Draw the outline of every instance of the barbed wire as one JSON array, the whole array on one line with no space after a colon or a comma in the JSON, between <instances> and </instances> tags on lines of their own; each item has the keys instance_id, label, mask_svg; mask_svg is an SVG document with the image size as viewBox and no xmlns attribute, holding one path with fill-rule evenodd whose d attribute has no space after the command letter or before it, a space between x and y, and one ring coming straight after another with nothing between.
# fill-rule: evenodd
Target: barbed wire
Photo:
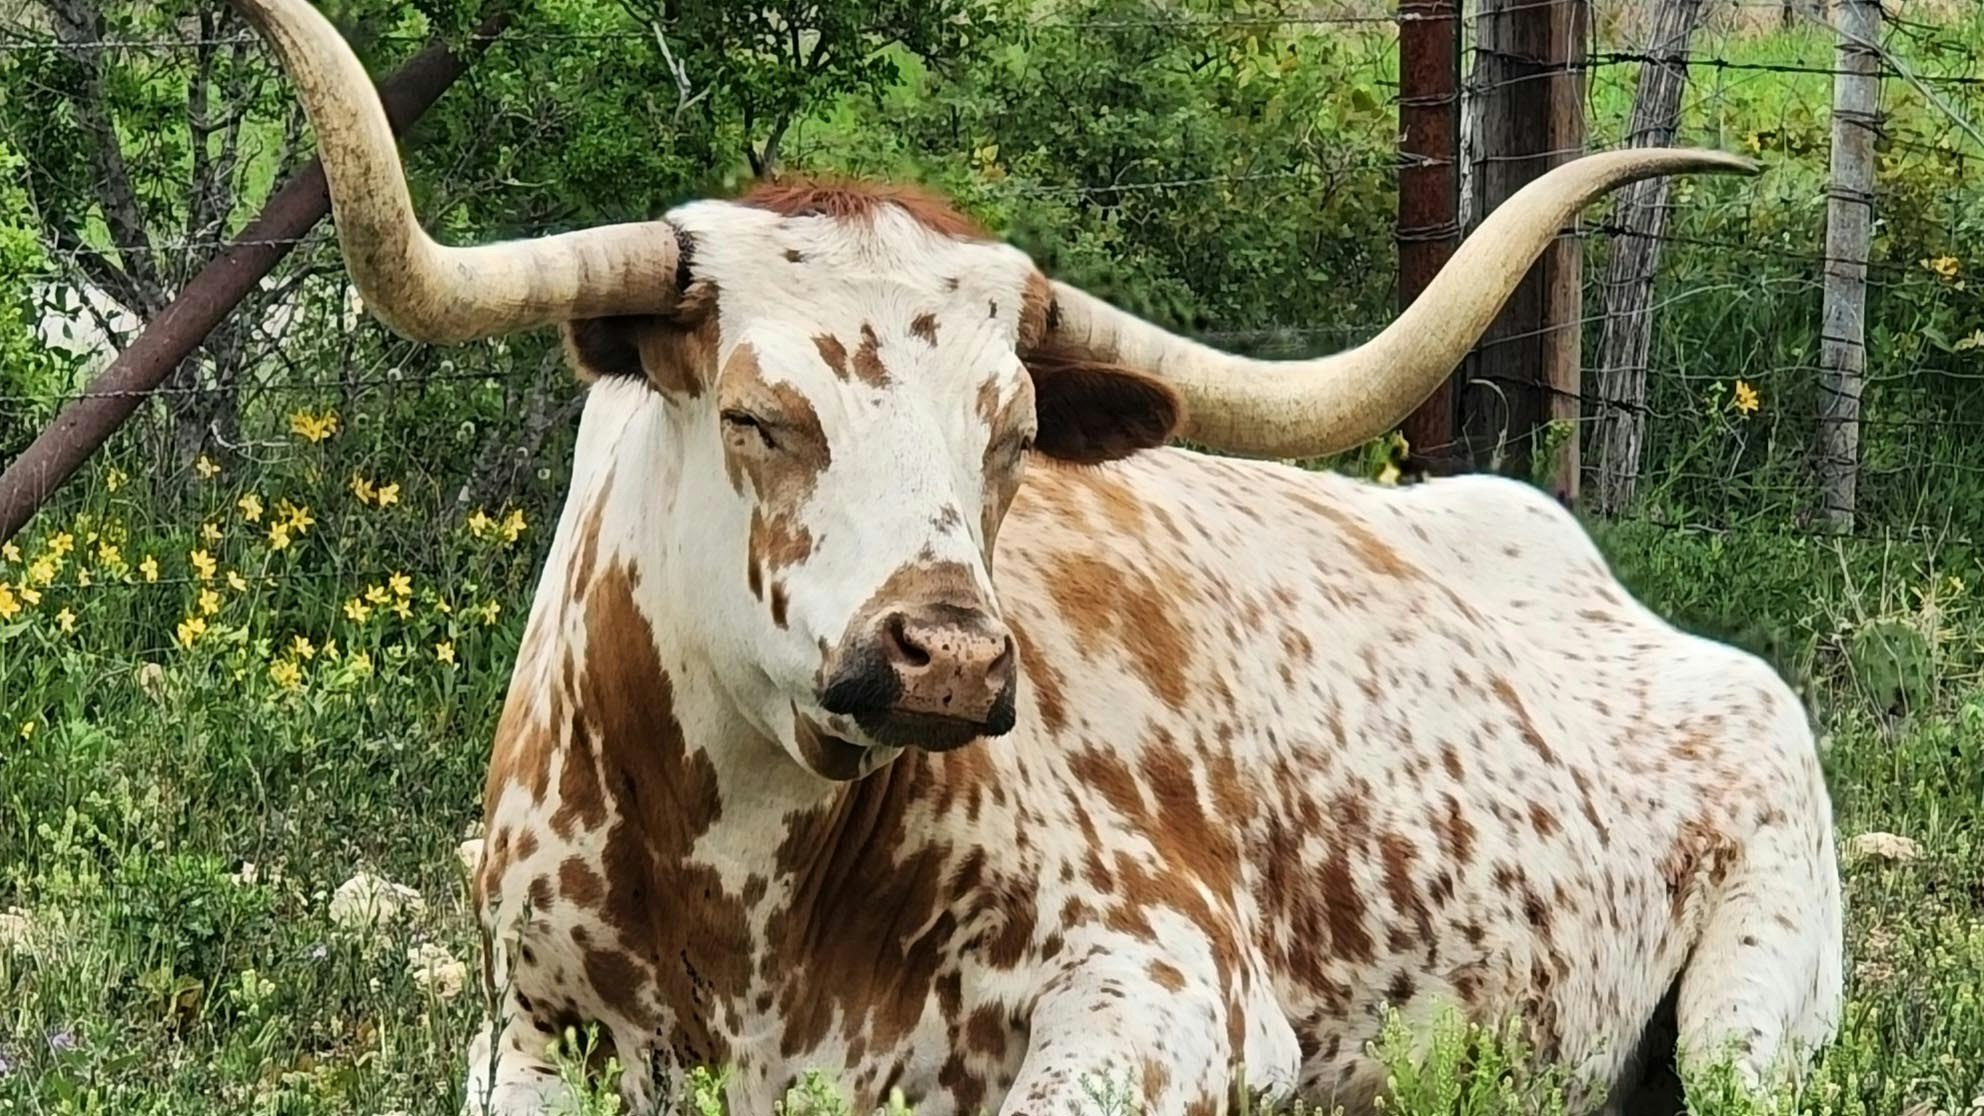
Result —
<instances>
[{"instance_id":1,"label":"barbed wire","mask_svg":"<svg viewBox=\"0 0 1984 1116\"><path fill-rule=\"evenodd\" d=\"M1736 300L1752 292L1799 298L1819 288L1823 268L1852 261L1827 255L1821 221L1788 219L1793 228L1747 238L1702 234L1685 226L1651 234L1624 225L1617 218L1581 221L1564 232L1598 255L1625 241L1656 239L1686 280L1668 284L1644 311L1656 316L1684 305ZM1801 90L1783 113L1811 112L1802 133L1818 137L1813 150L1773 150L1766 139L1758 153L1773 163L1805 163L1824 179L1823 113L1828 105L1817 80L1840 77L1830 36L1804 44L1813 57L1732 57L1723 43L1672 54L1594 39L1590 50L1570 68L1595 88L1628 90L1634 66L1679 65L1698 72L1687 93L1726 147L1728 125L1714 109L1734 91L1780 76L1782 88ZM1384 175L1444 161L1401 158L1387 149L1297 166L1256 168L1195 167L1181 162L1139 168L1147 177L1103 183L1016 181L1002 189L1008 197L1124 204L1128 198L1243 187L1249 203L1301 204L1305 191L1326 180L1359 174ZM1577 408L1576 424L1589 428L1622 411L1674 436L1712 430L1720 418L1679 402L1706 382L1744 380L1786 398L1822 371L1812 352L1730 369L1708 369L1666 350L1649 357L1648 401L1608 399L1593 390L1566 391L1524 382L1475 381L1487 388L1536 390ZM262 392L301 397L479 383L504 389L553 380L541 366L499 365L469 369L364 370L340 377L311 376L289 367L234 384L176 383L143 392L88 389L0 393L0 406L36 409L98 399L216 397ZM1974 357L1915 353L1905 360L1876 361L1860 377L1866 400L1857 429L1962 436L1984 428L1984 420L1955 410L1984 400L1898 401L1879 394L1892 389L1984 383L1984 350ZM1044 17L1025 21L1026 33L1207 32L1273 27L1298 33L1343 31L1344 41L1382 43L1385 37L1363 33L1432 17L1419 12L1361 7L1334 13L1237 15L1160 12L1147 17ZM296 238L231 242L212 238L153 238L141 244L40 245L45 274L70 291L88 279L79 269L92 260L200 260L240 244L329 250L335 236L324 228ZM1965 298L1951 276L1967 277L1984 264L1962 253L1920 260L1878 251L1867 263L1870 289L1919 300ZM1197 334L1216 344L1300 352L1372 336L1383 324L1289 322L1242 328L1220 325ZM135 36L82 43L31 40L0 30L0 54L34 51L134 51L162 53L257 43L253 34L155 39ZM580 31L530 26L492 37L514 52L578 42L654 42L647 27ZM1564 322L1489 339L1483 351L1574 329L1589 337L1603 322L1604 269L1586 267L1587 310ZM1924 73L1924 57L1910 55L1904 70L1884 51L1877 74L1972 98L1984 76L1962 72ZM1776 425L1803 430L1817 419L1780 414L1737 428L1725 457L1734 464L1760 444L1771 448ZM1961 161L1970 154L1886 128L1879 136L1883 151ZM1741 482L1746 497L1813 499L1816 490L1808 479L1781 481L1750 477ZM1914 450L1890 450L1899 457L1862 463L1862 476L1873 482L1919 469ZM1703 486L1729 482L1729 474L1662 468L1650 460L1643 476ZM1461 158L1473 170L1497 161L1553 160L1606 146L1596 138L1574 148L1521 156ZM1723 259L1775 261L1779 269L1735 279L1717 267ZM1463 96L1480 97L1506 86L1552 77L1548 74L1491 82L1464 81ZM1984 475L1984 466L1957 459L1930 462L1940 476ZM1890 24L1933 44L1935 30L1893 19ZM1581 0L1532 0L1503 11L1561 7ZM1733 8L1781 12L1779 1L1739 2ZM424 36L387 34L372 41L414 44ZM258 336L255 343L280 353L286 338ZM1384 78L1376 104L1397 104ZM1950 207L1954 231L1960 196L1952 185ZM309 319L336 327L338 310ZM1588 359L1584 376L1592 382L1602 369ZM93 309L66 308L81 323ZM1669 201L1668 209L1685 214L1688 205ZM331 297L313 290L298 299Z\"/></svg>"}]
</instances>

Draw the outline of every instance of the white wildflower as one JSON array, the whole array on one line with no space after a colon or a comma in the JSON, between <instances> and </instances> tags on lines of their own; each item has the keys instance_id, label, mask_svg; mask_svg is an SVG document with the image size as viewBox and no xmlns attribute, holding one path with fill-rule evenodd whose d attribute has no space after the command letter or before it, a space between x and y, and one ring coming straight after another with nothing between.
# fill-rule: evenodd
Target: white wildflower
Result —
<instances>
[{"instance_id":1,"label":"white wildflower","mask_svg":"<svg viewBox=\"0 0 1984 1116\"><path fill-rule=\"evenodd\" d=\"M1923 853L1919 843L1907 837L1885 832L1868 832L1853 837L1847 844L1847 853L1855 859L1874 859L1897 863L1911 862L1919 859Z\"/></svg>"},{"instance_id":2,"label":"white wildflower","mask_svg":"<svg viewBox=\"0 0 1984 1116\"><path fill-rule=\"evenodd\" d=\"M444 1001L452 1000L464 990L467 977L466 965L452 956L446 949L431 943L422 943L407 950L409 973L418 986Z\"/></svg>"},{"instance_id":3,"label":"white wildflower","mask_svg":"<svg viewBox=\"0 0 1984 1116\"><path fill-rule=\"evenodd\" d=\"M456 854L467 874L474 875L482 858L485 843L483 838L477 837L461 841L456 850Z\"/></svg>"},{"instance_id":4,"label":"white wildflower","mask_svg":"<svg viewBox=\"0 0 1984 1116\"><path fill-rule=\"evenodd\" d=\"M424 908L424 901L414 889L362 871L338 887L330 899L329 914L334 924L346 928L386 925L403 915L418 915Z\"/></svg>"},{"instance_id":5,"label":"white wildflower","mask_svg":"<svg viewBox=\"0 0 1984 1116\"><path fill-rule=\"evenodd\" d=\"M0 914L0 948L16 952L28 952L38 932L38 928L29 912L19 907L10 907Z\"/></svg>"}]
</instances>

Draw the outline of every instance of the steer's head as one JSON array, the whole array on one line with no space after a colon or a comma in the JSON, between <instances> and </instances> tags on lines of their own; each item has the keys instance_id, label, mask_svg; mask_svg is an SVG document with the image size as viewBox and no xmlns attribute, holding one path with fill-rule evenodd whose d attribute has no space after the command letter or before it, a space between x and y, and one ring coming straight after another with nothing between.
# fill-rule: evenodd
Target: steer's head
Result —
<instances>
[{"instance_id":1,"label":"steer's head","mask_svg":"<svg viewBox=\"0 0 1984 1116\"><path fill-rule=\"evenodd\" d=\"M761 685L731 684L757 719L817 770L856 770L873 746L944 748L1009 731L1016 721L1017 658L990 576L994 538L1031 457L1095 463L1167 440L1180 412L1175 394L1158 381L1112 364L1054 358L1040 347L1055 312L1053 288L1023 253L987 238L940 202L901 190L790 184L760 189L735 202L696 201L668 214L671 239L679 243L680 294L669 312L578 320L565 326L569 350L583 375L635 377L657 394L669 412L673 483L684 490L664 530L691 536L671 560L697 570L699 620L723 630Z\"/></svg>"},{"instance_id":2,"label":"steer's head","mask_svg":"<svg viewBox=\"0 0 1984 1116\"><path fill-rule=\"evenodd\" d=\"M667 516L651 528L706 628L742 711L816 773L851 778L900 746L945 748L1014 728L1017 659L993 589L992 558L1000 521L1028 466L1100 462L1164 442L1175 433L1224 452L1290 457L1332 453L1384 432L1447 377L1563 222L1607 188L1679 170L1748 170L1747 162L1707 152L1649 149L1585 157L1546 174L1492 213L1405 315L1363 347L1326 358L1271 363L1227 354L1174 335L1040 274L1022 252L990 240L942 204L900 190L769 186L738 200L693 202L659 220L468 248L437 245L418 226L387 123L361 65L307 0L235 0L277 49L316 127L346 260L368 306L406 337L444 343L557 324L581 373L650 391L663 416L638 455L658 473L629 483L671 487Z\"/></svg>"}]
</instances>

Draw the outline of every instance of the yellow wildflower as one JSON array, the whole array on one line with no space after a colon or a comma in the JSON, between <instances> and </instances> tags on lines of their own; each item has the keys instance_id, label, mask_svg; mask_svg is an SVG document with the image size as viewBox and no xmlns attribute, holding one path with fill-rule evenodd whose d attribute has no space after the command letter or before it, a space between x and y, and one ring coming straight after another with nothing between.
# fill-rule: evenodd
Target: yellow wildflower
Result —
<instances>
[{"instance_id":1,"label":"yellow wildflower","mask_svg":"<svg viewBox=\"0 0 1984 1116\"><path fill-rule=\"evenodd\" d=\"M23 584L19 590L20 599L29 606L38 606L42 599L42 595L38 590Z\"/></svg>"},{"instance_id":2,"label":"yellow wildflower","mask_svg":"<svg viewBox=\"0 0 1984 1116\"><path fill-rule=\"evenodd\" d=\"M495 523L486 514L482 508L478 507L467 519L466 523L473 536L478 538L482 537L494 527Z\"/></svg>"},{"instance_id":3,"label":"yellow wildflower","mask_svg":"<svg viewBox=\"0 0 1984 1116\"><path fill-rule=\"evenodd\" d=\"M0 619L10 619L21 611L21 605L8 585L0 582Z\"/></svg>"},{"instance_id":4,"label":"yellow wildflower","mask_svg":"<svg viewBox=\"0 0 1984 1116\"><path fill-rule=\"evenodd\" d=\"M315 657L316 649L308 638L299 634L293 637L291 649L298 658L306 661Z\"/></svg>"},{"instance_id":5,"label":"yellow wildflower","mask_svg":"<svg viewBox=\"0 0 1984 1116\"><path fill-rule=\"evenodd\" d=\"M296 411L289 416L291 430L298 437L313 444L322 442L332 436L338 430L338 417L334 411L327 411L321 414L315 414L305 411Z\"/></svg>"},{"instance_id":6,"label":"yellow wildflower","mask_svg":"<svg viewBox=\"0 0 1984 1116\"><path fill-rule=\"evenodd\" d=\"M197 616L188 616L179 622L176 629L177 642L183 647L191 648L207 630L206 620Z\"/></svg>"},{"instance_id":7,"label":"yellow wildflower","mask_svg":"<svg viewBox=\"0 0 1984 1116\"><path fill-rule=\"evenodd\" d=\"M521 509L512 509L505 518L501 526L505 543L514 543L528 527Z\"/></svg>"},{"instance_id":8,"label":"yellow wildflower","mask_svg":"<svg viewBox=\"0 0 1984 1116\"><path fill-rule=\"evenodd\" d=\"M268 545L273 550L283 550L289 546L291 540L287 523L281 521L271 522L268 533Z\"/></svg>"},{"instance_id":9,"label":"yellow wildflower","mask_svg":"<svg viewBox=\"0 0 1984 1116\"><path fill-rule=\"evenodd\" d=\"M250 523L258 523L264 513L264 507L258 495L251 492L244 495L236 502L244 520Z\"/></svg>"},{"instance_id":10,"label":"yellow wildflower","mask_svg":"<svg viewBox=\"0 0 1984 1116\"><path fill-rule=\"evenodd\" d=\"M269 678L284 689L295 690L301 689L302 679L301 668L292 660L281 660L271 664L269 671Z\"/></svg>"},{"instance_id":11,"label":"yellow wildflower","mask_svg":"<svg viewBox=\"0 0 1984 1116\"><path fill-rule=\"evenodd\" d=\"M328 660L334 661L338 658L339 652L339 648L335 639L327 639L320 649L320 653Z\"/></svg>"},{"instance_id":12,"label":"yellow wildflower","mask_svg":"<svg viewBox=\"0 0 1984 1116\"><path fill-rule=\"evenodd\" d=\"M403 573L396 572L389 576L389 585L391 590L396 596L404 598L410 596L412 591L409 577Z\"/></svg>"},{"instance_id":13,"label":"yellow wildflower","mask_svg":"<svg viewBox=\"0 0 1984 1116\"><path fill-rule=\"evenodd\" d=\"M435 643L434 650L437 660L450 665L454 665L456 661L454 646L450 641Z\"/></svg>"},{"instance_id":14,"label":"yellow wildflower","mask_svg":"<svg viewBox=\"0 0 1984 1116\"><path fill-rule=\"evenodd\" d=\"M383 508L389 507L399 502L399 486L398 482L380 486L376 491L376 498L378 507Z\"/></svg>"},{"instance_id":15,"label":"yellow wildflower","mask_svg":"<svg viewBox=\"0 0 1984 1116\"><path fill-rule=\"evenodd\" d=\"M59 628L63 633L69 633L74 631L76 626L76 618L71 610L65 607L57 614L55 618Z\"/></svg>"},{"instance_id":16,"label":"yellow wildflower","mask_svg":"<svg viewBox=\"0 0 1984 1116\"><path fill-rule=\"evenodd\" d=\"M222 542L223 536L220 526L216 523L210 521L202 523L201 534L203 541L216 544Z\"/></svg>"},{"instance_id":17,"label":"yellow wildflower","mask_svg":"<svg viewBox=\"0 0 1984 1116\"><path fill-rule=\"evenodd\" d=\"M36 722L30 720L23 723L20 728L20 737L24 740L29 740L34 736L36 729Z\"/></svg>"},{"instance_id":18,"label":"yellow wildflower","mask_svg":"<svg viewBox=\"0 0 1984 1116\"><path fill-rule=\"evenodd\" d=\"M1757 411L1760 406L1760 397L1756 389L1745 381L1739 380L1735 383L1732 402L1735 409L1742 414L1748 415Z\"/></svg>"},{"instance_id":19,"label":"yellow wildflower","mask_svg":"<svg viewBox=\"0 0 1984 1116\"><path fill-rule=\"evenodd\" d=\"M355 652L349 656L347 661L352 673L356 676L364 677L372 675L374 670L372 661L369 654L365 652Z\"/></svg>"},{"instance_id":20,"label":"yellow wildflower","mask_svg":"<svg viewBox=\"0 0 1984 1116\"><path fill-rule=\"evenodd\" d=\"M122 565L121 549L117 546L113 545L106 541L99 544L97 554L99 565L107 567L117 567Z\"/></svg>"},{"instance_id":21,"label":"yellow wildflower","mask_svg":"<svg viewBox=\"0 0 1984 1116\"><path fill-rule=\"evenodd\" d=\"M205 581L212 580L217 569L217 561L209 555L205 549L197 549L189 553L189 561L195 570L200 580Z\"/></svg>"},{"instance_id":22,"label":"yellow wildflower","mask_svg":"<svg viewBox=\"0 0 1984 1116\"><path fill-rule=\"evenodd\" d=\"M64 555L74 551L74 536L67 532L62 532L53 537L49 542L49 552L56 555Z\"/></svg>"},{"instance_id":23,"label":"yellow wildflower","mask_svg":"<svg viewBox=\"0 0 1984 1116\"><path fill-rule=\"evenodd\" d=\"M219 612L222 604L221 596L212 589L202 588L198 596L198 607L203 615L213 615Z\"/></svg>"},{"instance_id":24,"label":"yellow wildflower","mask_svg":"<svg viewBox=\"0 0 1984 1116\"><path fill-rule=\"evenodd\" d=\"M237 592L245 592L248 588L248 582L238 571L230 570L226 576L227 583L231 589Z\"/></svg>"},{"instance_id":25,"label":"yellow wildflower","mask_svg":"<svg viewBox=\"0 0 1984 1116\"><path fill-rule=\"evenodd\" d=\"M114 493L120 490L128 479L127 474L118 469L112 468L106 473L106 487L108 491Z\"/></svg>"},{"instance_id":26,"label":"yellow wildflower","mask_svg":"<svg viewBox=\"0 0 1984 1116\"><path fill-rule=\"evenodd\" d=\"M452 606L443 598L436 597L434 600L434 605L437 611L444 615L451 615L453 611Z\"/></svg>"},{"instance_id":27,"label":"yellow wildflower","mask_svg":"<svg viewBox=\"0 0 1984 1116\"><path fill-rule=\"evenodd\" d=\"M366 589L364 596L367 602L374 605L386 605L390 599L388 592L383 586L375 584Z\"/></svg>"},{"instance_id":28,"label":"yellow wildflower","mask_svg":"<svg viewBox=\"0 0 1984 1116\"><path fill-rule=\"evenodd\" d=\"M21 553L17 545L10 541L0 546L0 556L10 562L18 562L21 558Z\"/></svg>"},{"instance_id":29,"label":"yellow wildflower","mask_svg":"<svg viewBox=\"0 0 1984 1116\"><path fill-rule=\"evenodd\" d=\"M405 598L399 598L392 604L391 609L400 619L408 619L412 616L409 599Z\"/></svg>"},{"instance_id":30,"label":"yellow wildflower","mask_svg":"<svg viewBox=\"0 0 1984 1116\"><path fill-rule=\"evenodd\" d=\"M369 504L376 498L377 494L372 482L359 473L354 472L348 486L356 499L362 504Z\"/></svg>"},{"instance_id":31,"label":"yellow wildflower","mask_svg":"<svg viewBox=\"0 0 1984 1116\"><path fill-rule=\"evenodd\" d=\"M210 479L221 471L219 466L202 453L196 460L196 470L202 479Z\"/></svg>"},{"instance_id":32,"label":"yellow wildflower","mask_svg":"<svg viewBox=\"0 0 1984 1116\"><path fill-rule=\"evenodd\" d=\"M278 511L286 517L287 528L301 536L316 522L307 506L298 507L285 500L279 503Z\"/></svg>"},{"instance_id":33,"label":"yellow wildflower","mask_svg":"<svg viewBox=\"0 0 1984 1116\"><path fill-rule=\"evenodd\" d=\"M363 624L368 620L371 614L371 607L355 596L344 603L344 611L348 618L357 624Z\"/></svg>"},{"instance_id":34,"label":"yellow wildflower","mask_svg":"<svg viewBox=\"0 0 1984 1116\"><path fill-rule=\"evenodd\" d=\"M140 562L139 569L146 582L156 582L159 574L159 566L154 556L147 554Z\"/></svg>"},{"instance_id":35,"label":"yellow wildflower","mask_svg":"<svg viewBox=\"0 0 1984 1116\"><path fill-rule=\"evenodd\" d=\"M491 599L482 608L483 621L486 627L496 623L502 607L498 601Z\"/></svg>"},{"instance_id":36,"label":"yellow wildflower","mask_svg":"<svg viewBox=\"0 0 1984 1116\"><path fill-rule=\"evenodd\" d=\"M27 572L27 580L39 585L50 585L54 580L61 564L59 560L49 556L43 556L32 563Z\"/></svg>"},{"instance_id":37,"label":"yellow wildflower","mask_svg":"<svg viewBox=\"0 0 1984 1116\"><path fill-rule=\"evenodd\" d=\"M1919 261L1921 266L1932 272L1940 279L1946 282L1954 280L1960 271L1960 265L1957 259L1947 254L1933 258L1926 258Z\"/></svg>"},{"instance_id":38,"label":"yellow wildflower","mask_svg":"<svg viewBox=\"0 0 1984 1116\"><path fill-rule=\"evenodd\" d=\"M89 587L93 585L93 578L89 570L86 568L79 567L76 574L76 584L80 587Z\"/></svg>"}]
</instances>

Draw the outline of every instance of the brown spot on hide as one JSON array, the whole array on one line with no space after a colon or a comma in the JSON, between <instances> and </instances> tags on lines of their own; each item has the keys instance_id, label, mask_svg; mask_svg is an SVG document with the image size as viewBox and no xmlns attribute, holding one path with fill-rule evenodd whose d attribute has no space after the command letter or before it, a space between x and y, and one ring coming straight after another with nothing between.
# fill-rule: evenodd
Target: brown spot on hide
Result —
<instances>
[{"instance_id":1,"label":"brown spot on hide","mask_svg":"<svg viewBox=\"0 0 1984 1116\"><path fill-rule=\"evenodd\" d=\"M871 325L864 323L861 328L861 343L854 355L852 366L855 376L872 387L880 388L889 384L890 376L879 355L879 340Z\"/></svg>"},{"instance_id":2,"label":"brown spot on hide","mask_svg":"<svg viewBox=\"0 0 1984 1116\"><path fill-rule=\"evenodd\" d=\"M933 348L937 343L937 321L933 314L925 312L912 319L909 327L911 334L917 337Z\"/></svg>"},{"instance_id":3,"label":"brown spot on hide","mask_svg":"<svg viewBox=\"0 0 1984 1116\"><path fill-rule=\"evenodd\" d=\"M788 898L769 917L759 975L779 987L780 1051L791 1058L817 1047L837 1023L844 1041L864 1040L871 1048L891 1048L905 1041L942 985L939 978L959 922L947 884L947 847L913 836L907 814L919 797L918 789L943 782L942 757L911 750L866 778L840 785L827 804L789 816L776 854L777 876L788 884Z\"/></svg>"},{"instance_id":4,"label":"brown spot on hide","mask_svg":"<svg viewBox=\"0 0 1984 1116\"><path fill-rule=\"evenodd\" d=\"M813 338L817 350L822 359L840 380L847 380L850 374L846 348L837 338L829 334L820 334Z\"/></svg>"},{"instance_id":5,"label":"brown spot on hide","mask_svg":"<svg viewBox=\"0 0 1984 1116\"><path fill-rule=\"evenodd\" d=\"M735 1002L745 994L753 943L742 902L726 890L715 870L692 860L695 842L720 816L722 804L714 769L705 753L690 750L675 716L672 681L659 662L654 633L634 601L635 574L616 562L602 573L585 607L587 661L575 681L574 735L594 740L601 776L596 789L612 800L614 820L606 835L599 869L606 886L601 916L619 948L601 945L586 954L586 969L594 988L616 1012L646 1027L654 1024L653 1002L668 1007L677 1022L671 1047L712 1063L728 1059L728 1043L712 1023L710 1000Z\"/></svg>"},{"instance_id":6,"label":"brown spot on hide","mask_svg":"<svg viewBox=\"0 0 1984 1116\"><path fill-rule=\"evenodd\" d=\"M1124 655L1141 680L1174 711L1182 709L1189 695L1188 677L1193 661L1192 633L1171 593L1141 569L1083 549L1069 549L1052 555L1048 563L1049 590L1061 611L1061 621L1075 637L1078 649L1085 657L1095 655L1111 644Z\"/></svg>"},{"instance_id":7,"label":"brown spot on hide","mask_svg":"<svg viewBox=\"0 0 1984 1116\"><path fill-rule=\"evenodd\" d=\"M1491 678L1491 688L1496 697L1509 709L1515 720L1523 740L1547 764L1554 766L1557 762L1555 754L1545 741L1527 712L1526 708L1510 682L1499 674Z\"/></svg>"}]
</instances>

